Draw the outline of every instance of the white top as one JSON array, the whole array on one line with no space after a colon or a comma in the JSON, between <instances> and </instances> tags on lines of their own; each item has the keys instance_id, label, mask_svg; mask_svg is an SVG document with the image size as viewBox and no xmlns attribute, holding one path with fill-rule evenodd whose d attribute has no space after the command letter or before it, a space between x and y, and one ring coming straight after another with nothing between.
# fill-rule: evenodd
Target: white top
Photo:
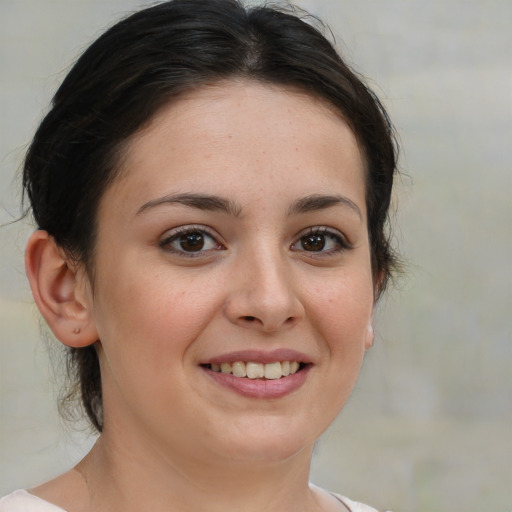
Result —
<instances>
[{"instance_id":1,"label":"white top","mask_svg":"<svg viewBox=\"0 0 512 512\"><path fill-rule=\"evenodd\" d=\"M66 512L61 508L44 500L29 493L25 490L18 490L0 499L0 512Z\"/></svg>"},{"instance_id":2,"label":"white top","mask_svg":"<svg viewBox=\"0 0 512 512\"><path fill-rule=\"evenodd\" d=\"M379 512L375 509L367 505L357 502L351 500L345 497L338 494L333 493L334 496L340 501L352 512ZM1 510L0 508L0 512L4 512Z\"/></svg>"},{"instance_id":3,"label":"white top","mask_svg":"<svg viewBox=\"0 0 512 512\"><path fill-rule=\"evenodd\" d=\"M18 490L0 499L0 512L66 512L65 510L29 493L25 490ZM373 508L363 504L355 502L337 494L335 496L348 507L351 512L379 512Z\"/></svg>"}]
</instances>

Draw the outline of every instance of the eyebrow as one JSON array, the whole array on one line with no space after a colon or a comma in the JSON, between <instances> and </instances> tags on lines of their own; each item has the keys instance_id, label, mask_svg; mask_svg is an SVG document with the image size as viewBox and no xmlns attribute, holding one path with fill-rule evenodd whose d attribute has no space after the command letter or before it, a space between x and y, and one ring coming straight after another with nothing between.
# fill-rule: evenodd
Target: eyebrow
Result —
<instances>
[{"instance_id":1,"label":"eyebrow","mask_svg":"<svg viewBox=\"0 0 512 512\"><path fill-rule=\"evenodd\" d=\"M236 217L239 217L242 211L242 207L234 201L214 195L207 194L185 193L180 194L172 194L157 198L147 202L138 209L137 215L156 207L169 204L179 204L207 211L212 211L223 212ZM363 217L360 208L350 199L345 196L339 195L326 195L314 194L300 199L294 202L288 210L288 216L292 215L303 214L308 212L317 211L340 205L346 206L356 213L362 221Z\"/></svg>"},{"instance_id":2,"label":"eyebrow","mask_svg":"<svg viewBox=\"0 0 512 512\"><path fill-rule=\"evenodd\" d=\"M168 204L179 204L195 208L202 210L223 212L238 217L243 209L233 201L215 195L188 193L171 194L150 201L141 206L137 211L137 215L156 207Z\"/></svg>"},{"instance_id":3,"label":"eyebrow","mask_svg":"<svg viewBox=\"0 0 512 512\"><path fill-rule=\"evenodd\" d=\"M321 210L340 205L346 206L356 213L361 220L363 220L363 216L361 211L357 204L347 197L340 195L326 195L312 194L314 195L307 196L298 200L292 204L288 211L288 215L300 214L315 211Z\"/></svg>"}]
</instances>

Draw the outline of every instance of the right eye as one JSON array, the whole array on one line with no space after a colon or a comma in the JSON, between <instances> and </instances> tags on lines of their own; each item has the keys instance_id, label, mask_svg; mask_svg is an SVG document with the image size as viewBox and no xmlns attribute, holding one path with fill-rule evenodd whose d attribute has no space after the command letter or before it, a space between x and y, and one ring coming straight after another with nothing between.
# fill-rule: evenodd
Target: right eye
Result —
<instances>
[{"instance_id":1,"label":"right eye","mask_svg":"<svg viewBox=\"0 0 512 512\"><path fill-rule=\"evenodd\" d=\"M224 246L215 240L211 234L203 228L190 226L186 227L182 227L172 231L169 235L162 240L159 245L164 249L170 252L187 257L196 257L204 254L210 251L219 250L223 250Z\"/></svg>"}]
</instances>

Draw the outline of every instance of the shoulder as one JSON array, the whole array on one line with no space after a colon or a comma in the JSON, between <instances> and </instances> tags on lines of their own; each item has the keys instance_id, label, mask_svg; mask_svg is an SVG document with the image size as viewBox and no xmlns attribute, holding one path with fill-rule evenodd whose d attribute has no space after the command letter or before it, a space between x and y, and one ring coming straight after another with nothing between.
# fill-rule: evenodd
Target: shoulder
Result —
<instances>
[{"instance_id":1,"label":"shoulder","mask_svg":"<svg viewBox=\"0 0 512 512\"><path fill-rule=\"evenodd\" d=\"M344 508L349 512L379 512L378 510L365 504L354 501L346 497L336 493L325 490L310 482L309 485L310 489L317 494L318 498L323 496L323 500L327 497L330 502L337 501L344 505ZM324 505L327 510L327 502L329 501L324 501ZM332 504L330 509L331 511Z\"/></svg>"},{"instance_id":2,"label":"shoulder","mask_svg":"<svg viewBox=\"0 0 512 512\"><path fill-rule=\"evenodd\" d=\"M334 497L335 497L340 501L352 512L379 512L378 510L368 505L358 502L352 500L348 498L335 493L332 493Z\"/></svg>"},{"instance_id":3,"label":"shoulder","mask_svg":"<svg viewBox=\"0 0 512 512\"><path fill-rule=\"evenodd\" d=\"M63 509L31 494L24 490L18 490L10 494L0 498L0 512L65 512Z\"/></svg>"}]
</instances>

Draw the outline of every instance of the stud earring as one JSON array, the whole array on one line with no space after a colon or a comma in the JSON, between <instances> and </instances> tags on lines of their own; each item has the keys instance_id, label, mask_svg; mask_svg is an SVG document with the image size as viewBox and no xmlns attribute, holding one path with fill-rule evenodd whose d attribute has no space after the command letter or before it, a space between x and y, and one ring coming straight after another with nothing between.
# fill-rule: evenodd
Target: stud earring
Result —
<instances>
[{"instance_id":1,"label":"stud earring","mask_svg":"<svg viewBox=\"0 0 512 512\"><path fill-rule=\"evenodd\" d=\"M80 328L75 328L73 331L74 334L76 334L80 333Z\"/></svg>"}]
</instances>

